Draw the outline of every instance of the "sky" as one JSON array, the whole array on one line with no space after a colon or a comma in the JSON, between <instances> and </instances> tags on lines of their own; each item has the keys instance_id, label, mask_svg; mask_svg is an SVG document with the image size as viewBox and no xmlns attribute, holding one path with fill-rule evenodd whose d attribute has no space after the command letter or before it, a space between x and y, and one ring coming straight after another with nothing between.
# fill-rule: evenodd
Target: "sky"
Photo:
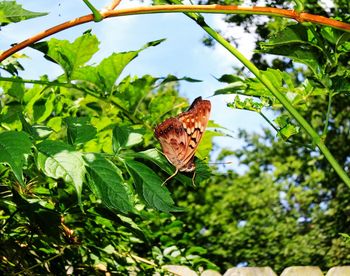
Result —
<instances>
[{"instance_id":1,"label":"sky","mask_svg":"<svg viewBox=\"0 0 350 276\"><path fill-rule=\"evenodd\" d=\"M149 74L160 77L172 74L181 77L185 76L202 80L202 83L191 83L181 82L180 89L180 94L187 97L190 102L198 96L209 97L218 89L226 86L214 78L233 73L233 67L242 65L220 45L210 48L204 46L200 41L206 33L190 19L182 14L154 14L152 15L138 15L109 18L97 23L89 23L68 29L52 36L59 39L73 40L90 28L100 41L100 51L93 57L92 61L97 63L114 52L137 50L150 41L166 38L166 41L155 47L148 48L127 66L119 81L127 75L139 75ZM22 4L23 8L33 11L48 12L49 15L20 22L3 27L0 32L0 50L7 50L11 44L21 41L37 33L61 23L89 13L91 13L82 1L54 0L17 0L17 4ZM249 131L261 132L263 127L270 127L257 113L231 109L225 106L235 96L211 96L212 107L211 119L233 132L233 138L215 138L221 147L229 147L234 150L242 146L242 142L236 136L238 129L245 129ZM61 74L62 70L56 64L46 61L41 53L29 48L22 51L31 58L21 61L26 70L20 76L29 79L36 79L40 76L46 74L53 78ZM240 45L238 49L250 59L254 46L254 37L237 27L229 27L223 20L223 15L209 15L204 15L207 23L215 29L237 39ZM148 4L135 1L122 1L120 8L143 5ZM110 2L105 0L90 1L98 9L105 7Z\"/></svg>"}]
</instances>

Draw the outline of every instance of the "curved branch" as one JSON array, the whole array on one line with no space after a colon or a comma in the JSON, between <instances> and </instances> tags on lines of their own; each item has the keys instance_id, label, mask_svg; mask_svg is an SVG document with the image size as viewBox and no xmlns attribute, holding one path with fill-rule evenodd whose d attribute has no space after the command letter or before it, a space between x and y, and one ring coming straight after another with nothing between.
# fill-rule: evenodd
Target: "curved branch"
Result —
<instances>
[{"instance_id":1,"label":"curved branch","mask_svg":"<svg viewBox=\"0 0 350 276\"><path fill-rule=\"evenodd\" d=\"M317 24L323 25L350 32L350 24L325 17L306 13L299 13L294 10L286 10L277 8L263 7L247 7L233 6L211 5L158 5L156 6L140 7L116 10L108 10L100 13L103 18L115 17L133 15L157 13L167 13L192 12L209 13L232 14L252 14L283 17L294 19L299 22L311 22ZM94 16L90 14L60 24L37 34L30 38L19 43L5 51L0 56L0 62L15 53L40 40L51 35L69 28L75 26L89 22L94 21Z\"/></svg>"},{"instance_id":2,"label":"curved branch","mask_svg":"<svg viewBox=\"0 0 350 276\"><path fill-rule=\"evenodd\" d=\"M120 4L121 0L113 0L113 1L103 9L107 10L113 10Z\"/></svg>"}]
</instances>

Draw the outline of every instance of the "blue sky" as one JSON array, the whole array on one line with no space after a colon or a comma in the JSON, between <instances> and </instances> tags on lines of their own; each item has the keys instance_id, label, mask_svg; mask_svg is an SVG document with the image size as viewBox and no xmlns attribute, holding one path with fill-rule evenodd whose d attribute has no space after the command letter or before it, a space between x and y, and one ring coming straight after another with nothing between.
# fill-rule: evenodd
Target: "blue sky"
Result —
<instances>
[{"instance_id":1,"label":"blue sky","mask_svg":"<svg viewBox=\"0 0 350 276\"><path fill-rule=\"evenodd\" d=\"M201 40L204 35L204 31L183 14L154 14L152 15L141 15L116 18L110 18L98 23L89 23L66 30L53 36L60 39L67 39L72 41L89 28L100 39L100 50L93 58L94 63L99 61L113 52L137 50L147 42L163 38L168 39L155 48L150 48L145 51L127 67L122 76L150 74L154 76L165 76L170 73L179 77L186 76L202 80L202 83L181 83L180 90L182 95L188 97L190 101L199 96L207 97L213 94L215 90L223 86L212 76L219 77L223 74L228 74L233 72L232 68L241 65L224 49L218 44L214 49L203 46ZM13 43L19 42L35 34L60 23L90 13L82 1L54 0L17 0L24 8L32 11L49 12L48 16L33 19L6 26L0 31L0 49L5 50ZM212 106L212 112L211 119L237 134L238 129L242 128L251 131L259 131L263 127L268 127L267 123L256 113L245 111L229 109L225 103L234 97L220 96L211 98ZM35 79L44 74L54 77L62 73L61 69L55 64L45 61L41 54L31 49L23 50L30 58L22 62L26 70L22 77ZM236 27L228 28L227 24L223 22L221 15L205 15L206 20L211 26L224 32L237 39L240 44L240 50L248 57L252 55L253 43L253 37ZM218 138L221 146L236 148L242 145L238 138ZM90 1L98 8L102 8L110 2L103 0ZM136 1L123 1L120 7L125 7L141 5Z\"/></svg>"}]
</instances>

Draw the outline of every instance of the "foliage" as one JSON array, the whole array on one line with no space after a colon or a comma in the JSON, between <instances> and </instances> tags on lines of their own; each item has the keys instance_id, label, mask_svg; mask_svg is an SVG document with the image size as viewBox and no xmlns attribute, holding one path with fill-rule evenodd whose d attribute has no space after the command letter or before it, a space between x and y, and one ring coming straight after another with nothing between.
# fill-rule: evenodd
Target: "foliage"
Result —
<instances>
[{"instance_id":1,"label":"foliage","mask_svg":"<svg viewBox=\"0 0 350 276\"><path fill-rule=\"evenodd\" d=\"M122 273L132 270L161 270L160 265L171 259L174 264L176 259L166 256L171 253L162 253L163 246L153 249L153 244L136 223L140 224L148 216L157 217L160 211L166 213L184 211L176 206L167 187L161 185L167 174L172 173L173 168L154 146L153 127L160 119L177 114L189 104L184 99L178 96L175 83L182 80L193 82L198 81L187 77L179 78L171 75L159 78L150 76L118 78L125 67L145 49L159 45L163 40L150 42L139 50L112 54L94 66L87 63L97 51L99 42L91 32L87 32L72 42L53 38L48 41L37 43L31 47L44 53L46 59L61 66L64 73L55 80L48 80L46 75L37 80L24 80L19 75L19 70L23 69L15 55L9 63L1 64L1 69L11 76L2 78L0 85L3 95L1 99L0 167L2 183L1 212L2 221L1 234L1 270L5 272L61 273L65 270L83 271L87 273L94 273L98 270ZM186 185L192 185L191 175L178 174L174 181L180 181ZM211 143L209 139L201 145L207 155ZM142 245L143 250L136 256L137 248ZM189 263L186 258L178 262ZM21 254L16 253L21 247ZM200 260L198 255L193 259Z\"/></svg>"},{"instance_id":2,"label":"foliage","mask_svg":"<svg viewBox=\"0 0 350 276\"><path fill-rule=\"evenodd\" d=\"M1 1L0 4L0 26L4 26L10 23L20 22L21 21L36 17L43 16L47 15L47 13L39 12L34 12L23 9L21 5L17 4L16 1Z\"/></svg>"},{"instance_id":3,"label":"foliage","mask_svg":"<svg viewBox=\"0 0 350 276\"><path fill-rule=\"evenodd\" d=\"M187 227L184 232L198 233L192 236L191 244L206 245L208 250L205 256L222 268L228 268L235 265L260 266L272 266L275 271L281 272L283 268L293 265L316 265L326 269L338 265L343 265L349 262L349 246L346 234L349 226L349 217L346 211L349 204L349 192L347 186L336 175L322 155L317 151L307 135L296 126L292 117L283 110L280 104L256 78L225 74L217 80L228 84L214 94L237 94L235 100L227 106L256 112L264 117L286 143L274 137L269 129L262 135L252 135L242 131L239 137L245 141L245 147L235 152L224 150L219 156L221 161L230 156L235 156L246 169L240 176L230 171L227 176L219 175L206 185L201 186L196 194L189 194L181 189L177 190L176 197L182 199L181 205L188 209L188 214L178 216ZM271 68L260 72L266 75L276 88L283 93L321 136L342 167L348 168L350 152L348 145L349 132L348 115L350 79L348 73L350 52L348 48L349 34L324 27L317 27L311 24L289 24L261 44L258 52L283 56L293 70L287 71ZM274 123L267 118L275 115ZM266 110L275 111L267 116ZM297 67L294 62L303 63Z\"/></svg>"},{"instance_id":4,"label":"foliage","mask_svg":"<svg viewBox=\"0 0 350 276\"><path fill-rule=\"evenodd\" d=\"M305 12L309 13L337 19L345 22L349 22L349 10L350 6L349 1L339 0L335 0L326 4L319 1L311 0L304 0L300 1L294 0L283 1L279 0L267 0L261 1L251 0L252 5L283 8L284 9L293 9L299 12ZM238 15L225 15L225 21L232 26L241 26L245 32L250 33L256 37L256 47L259 47L259 43L265 41L270 37L281 31L290 24L290 20L282 17L271 17L263 19L260 17L247 14L240 14ZM287 59L276 58L272 60L259 52L255 52L252 57L252 60L257 67L262 70L266 70L271 67L283 71L288 70L292 71L297 68ZM207 1L197 1L201 4L242 5L243 1L239 0L218 0L209 0ZM227 36L227 38L231 43L240 44L240 40L235 37ZM212 41L211 37L203 39L206 43L212 46L214 42L210 43L207 41Z\"/></svg>"},{"instance_id":5,"label":"foliage","mask_svg":"<svg viewBox=\"0 0 350 276\"><path fill-rule=\"evenodd\" d=\"M235 74L222 75L218 80L228 85L214 94L240 94L229 107L254 111L267 119L265 110L272 110L276 118L268 123L277 131L278 139L267 129L262 136L240 132L240 136L247 144L235 153L225 149L219 156L219 161L234 155L247 170L241 174L232 172L211 174L202 160L197 163L196 191L192 186L191 175L179 174L166 186L162 186L162 179L173 172L173 168L154 146L153 130L155 122L179 113L189 104L177 94L177 81L198 81L188 77L179 78L175 76L155 77L149 75L120 77L125 67L145 50L162 43L163 39L150 42L138 50L112 54L97 64L88 63L98 50L99 40L88 30L72 42L53 38L31 46L62 68L64 73L52 81L45 75L35 80L21 79L21 55L16 54L1 64L0 157L1 270L5 273L34 274L93 274L106 272L117 274L166 272L160 267L165 264L186 264L197 270L204 268L224 269L233 265L272 266L277 272L288 265L317 265L325 268L348 263L349 190L340 180L306 135L282 109L280 104L257 79ZM290 24L282 19L275 19L257 28L274 35L260 44L259 54L281 55L285 62L261 72L281 91L320 134L343 168L349 167L348 116L350 77L348 67L350 47L348 34L325 27L320 28L310 24ZM22 10L13 0L0 5L2 25L44 14ZM197 153L202 158L207 157L212 147L212 138L220 134L208 130ZM305 0L298 8L316 10L321 7ZM6 4L18 9L21 16L13 20ZM243 24L251 16L236 17ZM296 67L295 62L304 64Z\"/></svg>"},{"instance_id":6,"label":"foliage","mask_svg":"<svg viewBox=\"0 0 350 276\"><path fill-rule=\"evenodd\" d=\"M287 147L282 141L277 139L267 130L264 136L250 135L242 131L240 135L247 143L241 150L229 154L236 156L247 169L244 174L238 175L231 171L226 175L217 175L208 185L201 185L196 194L189 194L181 188L176 193L176 198L182 198L181 203L189 212L177 217L187 226L183 232L198 233L192 236L191 243L198 245L211 245L206 247L208 251L205 256L223 269L239 264L250 266L270 266L279 273L286 267L294 265L316 265L326 270L333 266L344 265L349 262L349 243L339 235L349 226L349 217L346 213L349 203L349 190L329 169L324 159L314 151L291 144ZM348 155L350 150L346 149ZM223 157L228 156L227 152Z\"/></svg>"},{"instance_id":7,"label":"foliage","mask_svg":"<svg viewBox=\"0 0 350 276\"><path fill-rule=\"evenodd\" d=\"M319 125L313 127L321 131L322 137L326 139L328 128L327 128L330 118L330 110L334 96L346 95L350 90L350 77L346 69L350 55L350 50L347 46L350 38L348 34L325 27L318 30L314 25L308 26L297 24L287 27L275 36L261 44L260 52L283 56L289 58L295 62L303 63L308 69L305 73L294 76L276 69L268 69L261 73L266 75L275 87L279 89L292 104L296 108L300 111L310 110L309 108L313 103L313 98L321 98L329 103L322 109L318 107L318 112L314 111L312 120L317 120L321 115L321 120L325 121L323 129L318 129ZM229 85L215 92L215 95L236 93L234 94L250 96L242 102L237 95L235 102L228 105L232 107L250 110L262 113L264 108L273 108L275 111L281 109L281 105L273 95L255 78L242 78L237 76L225 75L218 79L222 82L229 83ZM282 138L288 139L299 132L298 127L293 124L292 119L288 114L282 113L275 121L277 125L273 128L278 129L278 133Z\"/></svg>"}]
</instances>

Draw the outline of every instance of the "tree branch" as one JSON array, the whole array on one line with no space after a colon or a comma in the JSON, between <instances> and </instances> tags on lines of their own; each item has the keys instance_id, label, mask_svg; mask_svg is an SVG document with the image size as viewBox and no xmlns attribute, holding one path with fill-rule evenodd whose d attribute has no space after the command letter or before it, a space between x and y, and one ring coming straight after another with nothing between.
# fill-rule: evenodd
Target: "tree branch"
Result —
<instances>
[{"instance_id":1,"label":"tree branch","mask_svg":"<svg viewBox=\"0 0 350 276\"><path fill-rule=\"evenodd\" d=\"M263 7L247 7L233 6L211 5L156 5L158 6L140 7L116 10L110 10L101 12L102 17L104 18L143 14L164 13L174 13L193 12L208 13L231 14L252 14L283 17L294 19L299 22L310 22L321 25L328 26L345 31L350 32L350 24L324 17L307 13L299 13L294 10L286 10L277 8ZM89 14L60 24L37 34L25 40L3 52L0 56L0 62L15 53L38 41L51 35L72 27L89 22L94 21L94 14ZM119 2L117 0L111 4L114 6Z\"/></svg>"},{"instance_id":2,"label":"tree branch","mask_svg":"<svg viewBox=\"0 0 350 276\"><path fill-rule=\"evenodd\" d=\"M113 10L120 4L121 0L113 0L110 4L105 7L104 10Z\"/></svg>"}]
</instances>

